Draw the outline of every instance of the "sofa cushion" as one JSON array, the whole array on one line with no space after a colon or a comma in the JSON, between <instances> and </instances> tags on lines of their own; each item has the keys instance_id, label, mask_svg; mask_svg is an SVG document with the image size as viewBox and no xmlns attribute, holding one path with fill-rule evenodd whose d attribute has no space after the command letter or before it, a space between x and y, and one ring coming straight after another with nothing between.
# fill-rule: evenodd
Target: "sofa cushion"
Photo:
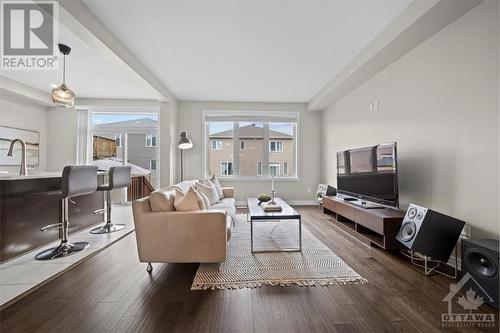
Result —
<instances>
[{"instance_id":1,"label":"sofa cushion","mask_svg":"<svg viewBox=\"0 0 500 333\"><path fill-rule=\"evenodd\" d=\"M174 206L176 211L188 211L203 210L205 207L203 202L203 198L191 187L184 195L179 191L175 192Z\"/></svg>"},{"instance_id":2,"label":"sofa cushion","mask_svg":"<svg viewBox=\"0 0 500 333\"><path fill-rule=\"evenodd\" d=\"M206 180L206 181L201 180L194 183L195 189L204 194L208 199L211 205L218 203L219 203L219 197L217 191L215 187L210 181Z\"/></svg>"},{"instance_id":3,"label":"sofa cushion","mask_svg":"<svg viewBox=\"0 0 500 333\"><path fill-rule=\"evenodd\" d=\"M193 187L194 180L186 180L181 182L180 182L172 186L172 187L176 187L176 188L180 189L183 194L187 193L187 192L192 185Z\"/></svg>"},{"instance_id":4,"label":"sofa cushion","mask_svg":"<svg viewBox=\"0 0 500 333\"><path fill-rule=\"evenodd\" d=\"M221 186L218 180L214 174L210 179L210 181L215 187L217 191L220 200L224 198L224 194Z\"/></svg>"},{"instance_id":5,"label":"sofa cushion","mask_svg":"<svg viewBox=\"0 0 500 333\"><path fill-rule=\"evenodd\" d=\"M160 189L153 192L149 196L149 200L151 211L156 212L174 211L175 190L170 189L166 188L164 189Z\"/></svg>"},{"instance_id":6,"label":"sofa cushion","mask_svg":"<svg viewBox=\"0 0 500 333\"><path fill-rule=\"evenodd\" d=\"M214 209L223 210L235 221L236 217L236 213L235 200L234 198L223 198L219 203L211 205L209 209Z\"/></svg>"}]
</instances>

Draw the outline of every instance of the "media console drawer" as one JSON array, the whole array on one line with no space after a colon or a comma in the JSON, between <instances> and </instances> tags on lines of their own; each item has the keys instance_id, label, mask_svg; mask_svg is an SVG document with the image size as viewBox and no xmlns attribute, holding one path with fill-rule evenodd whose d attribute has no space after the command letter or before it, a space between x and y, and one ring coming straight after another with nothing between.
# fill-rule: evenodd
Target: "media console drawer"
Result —
<instances>
[{"instance_id":1,"label":"media console drawer","mask_svg":"<svg viewBox=\"0 0 500 333\"><path fill-rule=\"evenodd\" d=\"M397 233L404 218L405 212L390 208L372 209L368 209L356 206L334 196L325 196L322 200L323 209L325 213L333 213L335 218L333 222L340 226L345 230L351 233L366 242L367 241L385 249L396 249L401 248L401 244L395 238Z\"/></svg>"}]
</instances>

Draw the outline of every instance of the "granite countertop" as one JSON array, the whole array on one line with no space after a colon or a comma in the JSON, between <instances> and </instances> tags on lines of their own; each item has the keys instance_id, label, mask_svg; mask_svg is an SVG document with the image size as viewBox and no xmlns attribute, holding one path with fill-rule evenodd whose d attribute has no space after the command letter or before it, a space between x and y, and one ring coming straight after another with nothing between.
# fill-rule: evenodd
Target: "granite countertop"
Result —
<instances>
[{"instance_id":1,"label":"granite countertop","mask_svg":"<svg viewBox=\"0 0 500 333\"><path fill-rule=\"evenodd\" d=\"M24 176L18 174L12 173L0 173L0 181L7 180L19 180L36 179L59 178L62 176L62 171L56 172L47 172L31 171L31 173L28 169L28 175ZM98 175L104 175L108 173L105 171L98 171Z\"/></svg>"}]
</instances>

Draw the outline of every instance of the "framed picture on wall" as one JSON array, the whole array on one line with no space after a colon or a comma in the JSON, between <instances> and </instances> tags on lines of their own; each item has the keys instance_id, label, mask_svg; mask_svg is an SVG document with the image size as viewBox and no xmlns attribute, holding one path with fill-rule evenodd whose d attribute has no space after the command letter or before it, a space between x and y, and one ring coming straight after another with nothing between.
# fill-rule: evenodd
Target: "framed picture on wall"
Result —
<instances>
[{"instance_id":1,"label":"framed picture on wall","mask_svg":"<svg viewBox=\"0 0 500 333\"><path fill-rule=\"evenodd\" d=\"M12 140L16 139L20 139L24 141L26 145L26 164L30 167L35 167L39 165L39 132L36 131L0 126L0 166L16 166L21 164L21 159L22 153L21 144L17 143L15 144L14 149L13 156L8 158L7 154Z\"/></svg>"}]
</instances>

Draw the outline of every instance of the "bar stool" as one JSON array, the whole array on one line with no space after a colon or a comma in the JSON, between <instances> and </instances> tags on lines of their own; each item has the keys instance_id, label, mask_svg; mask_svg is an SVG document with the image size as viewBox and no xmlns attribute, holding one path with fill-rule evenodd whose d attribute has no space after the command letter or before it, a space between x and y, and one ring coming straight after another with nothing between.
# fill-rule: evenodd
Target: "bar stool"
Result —
<instances>
[{"instance_id":1,"label":"bar stool","mask_svg":"<svg viewBox=\"0 0 500 333\"><path fill-rule=\"evenodd\" d=\"M93 234L100 234L111 233L123 229L127 225L121 224L113 224L111 220L111 190L127 187L130 185L131 179L131 166L117 166L115 167L110 167L108 175L109 179L108 184L103 184L98 186L97 191L106 191L105 200L105 208L98 210L94 212L95 214L106 213L106 224L103 226L95 228L90 231Z\"/></svg>"},{"instance_id":2,"label":"bar stool","mask_svg":"<svg viewBox=\"0 0 500 333\"><path fill-rule=\"evenodd\" d=\"M56 193L60 200L60 223L53 224L42 227L40 231L44 231L55 228L59 228L59 236L60 242L59 246L38 253L35 257L38 260L49 260L69 255L82 250L88 246L89 242L79 242L71 243L68 241L69 219L68 209L69 201L74 197L90 194L96 191L97 185L97 166L66 166L63 170L61 181L61 190Z\"/></svg>"}]
</instances>

